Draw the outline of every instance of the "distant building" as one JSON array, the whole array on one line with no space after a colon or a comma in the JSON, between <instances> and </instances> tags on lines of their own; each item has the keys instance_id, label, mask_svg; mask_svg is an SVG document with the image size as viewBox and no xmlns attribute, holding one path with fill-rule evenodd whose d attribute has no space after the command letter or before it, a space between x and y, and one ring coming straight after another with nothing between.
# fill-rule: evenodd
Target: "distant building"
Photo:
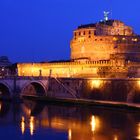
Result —
<instances>
[{"instance_id":1,"label":"distant building","mask_svg":"<svg viewBox=\"0 0 140 140\"><path fill-rule=\"evenodd\" d=\"M4 67L9 66L12 64L9 60L7 56L0 56L0 67Z\"/></svg>"},{"instance_id":2,"label":"distant building","mask_svg":"<svg viewBox=\"0 0 140 140\"><path fill-rule=\"evenodd\" d=\"M10 69L9 68L12 64L9 60L7 56L0 56L0 76L5 76L10 74Z\"/></svg>"},{"instance_id":3,"label":"distant building","mask_svg":"<svg viewBox=\"0 0 140 140\"><path fill-rule=\"evenodd\" d=\"M71 49L71 58L70 62L65 62L43 63L18 63L18 76L42 76L65 77L121 77L140 77L140 36L134 33L133 29L122 22L118 20L104 20L104 21L92 24L88 24L79 26L73 33L73 37L70 43Z\"/></svg>"}]
</instances>

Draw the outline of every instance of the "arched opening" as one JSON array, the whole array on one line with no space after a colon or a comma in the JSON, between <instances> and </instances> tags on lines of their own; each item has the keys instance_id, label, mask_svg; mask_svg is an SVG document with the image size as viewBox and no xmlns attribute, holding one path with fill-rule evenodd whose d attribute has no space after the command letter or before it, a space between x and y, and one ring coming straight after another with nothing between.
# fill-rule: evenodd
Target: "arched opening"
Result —
<instances>
[{"instance_id":1,"label":"arched opening","mask_svg":"<svg viewBox=\"0 0 140 140\"><path fill-rule=\"evenodd\" d=\"M0 84L0 98L2 99L6 99L10 98L10 93L9 89L5 84L1 83Z\"/></svg>"},{"instance_id":2,"label":"arched opening","mask_svg":"<svg viewBox=\"0 0 140 140\"><path fill-rule=\"evenodd\" d=\"M29 95L33 95L44 96L46 92L45 89L41 83L35 82L31 82L31 83L25 86L21 94L23 95L27 95L25 96Z\"/></svg>"}]
</instances>

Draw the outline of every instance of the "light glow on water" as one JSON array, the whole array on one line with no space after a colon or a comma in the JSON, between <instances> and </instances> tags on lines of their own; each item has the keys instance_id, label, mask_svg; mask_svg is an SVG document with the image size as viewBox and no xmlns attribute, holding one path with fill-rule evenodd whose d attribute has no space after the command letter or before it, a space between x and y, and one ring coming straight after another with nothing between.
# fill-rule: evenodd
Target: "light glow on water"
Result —
<instances>
[{"instance_id":1,"label":"light glow on water","mask_svg":"<svg viewBox=\"0 0 140 140\"><path fill-rule=\"evenodd\" d=\"M118 140L118 136L116 135L114 135L114 139L112 140Z\"/></svg>"},{"instance_id":2,"label":"light glow on water","mask_svg":"<svg viewBox=\"0 0 140 140\"><path fill-rule=\"evenodd\" d=\"M119 140L136 139L140 139L140 114L136 112L137 113L118 111L113 109L95 108L92 106L74 106L52 105L48 104L43 107L40 111L36 111L37 108L34 109L30 108L33 116L29 116L26 109L23 107L27 108L27 104L22 104L21 107L16 104L10 108L9 104L1 102L2 104L2 110L0 113L0 127L2 131L0 135L5 137L5 140L7 140L11 138L16 140L20 138L29 140L32 139L56 139L79 140L95 140L93 139L100 140ZM20 107L20 112L15 112L15 117L13 114L13 107ZM7 131L4 130L10 131L11 135L7 135ZM36 105L41 106L38 102ZM118 115L119 119L117 121ZM6 124L10 123L10 125Z\"/></svg>"},{"instance_id":3,"label":"light glow on water","mask_svg":"<svg viewBox=\"0 0 140 140\"><path fill-rule=\"evenodd\" d=\"M21 131L23 135L25 131L25 119L22 115L21 122Z\"/></svg>"},{"instance_id":4,"label":"light glow on water","mask_svg":"<svg viewBox=\"0 0 140 140\"><path fill-rule=\"evenodd\" d=\"M30 134L33 135L34 133L35 124L34 117L32 115L30 118L30 125L29 123L30 130Z\"/></svg>"},{"instance_id":5,"label":"light glow on water","mask_svg":"<svg viewBox=\"0 0 140 140\"><path fill-rule=\"evenodd\" d=\"M95 131L99 130L100 126L100 121L98 117L93 115L92 114L90 122L91 128L91 130L94 134Z\"/></svg>"},{"instance_id":6,"label":"light glow on water","mask_svg":"<svg viewBox=\"0 0 140 140\"><path fill-rule=\"evenodd\" d=\"M140 140L140 123L138 123L137 127L138 126L137 130L138 136L137 134L137 139L139 139Z\"/></svg>"},{"instance_id":7,"label":"light glow on water","mask_svg":"<svg viewBox=\"0 0 140 140\"><path fill-rule=\"evenodd\" d=\"M71 140L72 138L72 130L70 128L68 131L68 139Z\"/></svg>"},{"instance_id":8,"label":"light glow on water","mask_svg":"<svg viewBox=\"0 0 140 140\"><path fill-rule=\"evenodd\" d=\"M91 127L91 131L94 132L96 128L96 124L95 117L93 114L91 117L91 122L90 123Z\"/></svg>"}]
</instances>

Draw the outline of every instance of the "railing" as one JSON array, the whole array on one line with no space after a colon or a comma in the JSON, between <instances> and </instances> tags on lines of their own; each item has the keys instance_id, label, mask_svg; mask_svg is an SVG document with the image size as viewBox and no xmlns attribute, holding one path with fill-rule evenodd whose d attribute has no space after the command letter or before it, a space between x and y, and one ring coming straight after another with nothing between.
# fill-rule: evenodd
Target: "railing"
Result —
<instances>
[{"instance_id":1,"label":"railing","mask_svg":"<svg viewBox=\"0 0 140 140\"><path fill-rule=\"evenodd\" d=\"M56 78L54 78L57 82L59 84L67 91L76 99L77 99L76 93L77 95L76 91L69 87L69 88L62 83L61 81Z\"/></svg>"},{"instance_id":2,"label":"railing","mask_svg":"<svg viewBox=\"0 0 140 140\"><path fill-rule=\"evenodd\" d=\"M87 64L96 65L102 65L100 66L104 65L108 65L107 66L111 64L112 63L108 60L101 60L99 61L89 61L81 62L83 61L79 62L81 61L69 62L59 62L51 63L47 63L45 64L49 66L54 65L52 66L59 65L70 65L68 66L77 65L84 65L82 64L89 65Z\"/></svg>"}]
</instances>

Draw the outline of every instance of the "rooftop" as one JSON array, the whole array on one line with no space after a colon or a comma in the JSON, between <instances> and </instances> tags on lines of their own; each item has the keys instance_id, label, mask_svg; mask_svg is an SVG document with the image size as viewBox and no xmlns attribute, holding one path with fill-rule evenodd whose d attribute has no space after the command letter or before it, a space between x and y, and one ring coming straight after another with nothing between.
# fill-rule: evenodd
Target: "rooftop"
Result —
<instances>
[{"instance_id":1,"label":"rooftop","mask_svg":"<svg viewBox=\"0 0 140 140\"><path fill-rule=\"evenodd\" d=\"M112 26L114 22L116 22L123 23L123 22L118 20L111 19L109 20L108 20L104 21L106 20L95 23L86 24L78 26L78 29L85 28L97 27L96 26L97 24L101 24L102 26L102 24L110 26Z\"/></svg>"}]
</instances>

